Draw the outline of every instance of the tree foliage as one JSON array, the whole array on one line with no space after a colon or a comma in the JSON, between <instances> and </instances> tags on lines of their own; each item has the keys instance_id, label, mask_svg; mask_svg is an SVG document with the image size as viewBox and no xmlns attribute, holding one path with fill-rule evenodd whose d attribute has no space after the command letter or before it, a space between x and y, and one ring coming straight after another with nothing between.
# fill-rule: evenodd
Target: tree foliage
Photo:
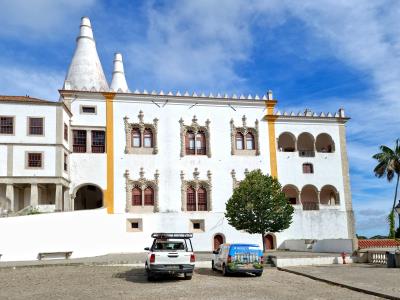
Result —
<instances>
[{"instance_id":1,"label":"tree foliage","mask_svg":"<svg viewBox=\"0 0 400 300\"><path fill-rule=\"evenodd\" d=\"M389 216L389 238L395 238L395 232L394 228L395 220L394 208L395 208L398 191L399 182L400 178L400 139L395 140L395 147L392 149L384 145L380 145L380 150L382 151L372 156L379 162L374 169L375 174L379 179L385 176L390 183L394 177L397 177L393 204L391 212Z\"/></svg>"},{"instance_id":2,"label":"tree foliage","mask_svg":"<svg viewBox=\"0 0 400 300\"><path fill-rule=\"evenodd\" d=\"M255 170L250 172L234 191L232 196L228 201L226 205L226 211L225 215L230 225L239 230L244 230L249 233L254 234L262 234L263 240L263 246L265 251L265 246L264 235L268 232L279 232L289 227L292 221L292 215L294 210L283 192L279 181L271 176L262 174L261 170Z\"/></svg>"}]
</instances>

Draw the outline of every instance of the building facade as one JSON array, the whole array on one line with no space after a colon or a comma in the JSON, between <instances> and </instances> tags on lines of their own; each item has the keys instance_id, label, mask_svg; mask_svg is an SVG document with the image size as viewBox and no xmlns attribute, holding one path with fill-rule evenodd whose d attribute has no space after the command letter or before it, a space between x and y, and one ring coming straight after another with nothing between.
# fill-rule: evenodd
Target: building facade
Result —
<instances>
[{"instance_id":1,"label":"building facade","mask_svg":"<svg viewBox=\"0 0 400 300\"><path fill-rule=\"evenodd\" d=\"M246 241L260 243L261 237L237 231L229 225L224 217L225 204L247 172L257 169L277 177L295 210L291 227L280 233L270 233L265 237L268 248L306 249L326 241L325 250L334 250L333 241L347 249L355 235L346 150L345 125L348 119L341 108L336 114L316 114L308 110L298 114L275 111L276 102L270 90L265 96L254 96L166 92L130 91L125 78L121 54L115 54L112 82L108 85L97 52L90 21L85 17L82 21L76 49L57 103L28 97L2 96L0 102L0 204L3 214L18 216L32 209L58 213L0 219L0 227L13 225L9 238L19 234L26 235L26 224L32 223L32 231L54 224L49 235L53 237L31 245L32 251L20 250L21 245L0 246L0 253L14 252L8 259L32 258L32 253L43 248L54 250L73 248L75 256L88 256L110 252L141 251L154 231L195 232L194 243L197 250L210 250L222 242ZM98 243L95 251L92 243Z\"/></svg>"}]
</instances>

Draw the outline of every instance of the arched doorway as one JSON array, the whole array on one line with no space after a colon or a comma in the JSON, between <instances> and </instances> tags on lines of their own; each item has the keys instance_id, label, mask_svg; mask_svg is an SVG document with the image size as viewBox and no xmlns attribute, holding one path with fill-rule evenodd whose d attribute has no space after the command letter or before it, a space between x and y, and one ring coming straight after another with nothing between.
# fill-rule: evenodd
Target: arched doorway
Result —
<instances>
[{"instance_id":1,"label":"arched doorway","mask_svg":"<svg viewBox=\"0 0 400 300\"><path fill-rule=\"evenodd\" d=\"M213 239L213 249L216 250L218 249L220 245L224 243L224 236L221 234L216 234Z\"/></svg>"},{"instance_id":2,"label":"arched doorway","mask_svg":"<svg viewBox=\"0 0 400 300\"><path fill-rule=\"evenodd\" d=\"M275 248L275 239L273 235L271 234L267 234L267 236L266 234L264 238L265 240L265 249L268 250L274 250Z\"/></svg>"},{"instance_id":3,"label":"arched doorway","mask_svg":"<svg viewBox=\"0 0 400 300\"><path fill-rule=\"evenodd\" d=\"M86 185L82 185L76 192L76 195L74 201L74 210L81 210L101 208L103 205L103 193L101 189L97 186L90 184Z\"/></svg>"}]
</instances>

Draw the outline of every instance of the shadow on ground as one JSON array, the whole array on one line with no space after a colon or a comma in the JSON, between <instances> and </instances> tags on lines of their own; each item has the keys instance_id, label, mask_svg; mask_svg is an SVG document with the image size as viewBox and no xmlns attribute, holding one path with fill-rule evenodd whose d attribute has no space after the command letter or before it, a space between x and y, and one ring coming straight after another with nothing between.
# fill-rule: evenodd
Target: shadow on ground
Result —
<instances>
[{"instance_id":1,"label":"shadow on ground","mask_svg":"<svg viewBox=\"0 0 400 300\"><path fill-rule=\"evenodd\" d=\"M111 276L114 278L118 278L123 279L130 282L141 283L152 283L147 280L147 275L145 270L143 269L134 268L129 270L125 272L116 273ZM223 277L220 271L214 271L208 268L196 268L193 276L199 275L213 277ZM156 277L156 278L153 282L161 283L166 282L173 282L178 281L185 280L182 275L161 275ZM254 277L254 274L240 273L238 274L230 274L229 277Z\"/></svg>"}]
</instances>

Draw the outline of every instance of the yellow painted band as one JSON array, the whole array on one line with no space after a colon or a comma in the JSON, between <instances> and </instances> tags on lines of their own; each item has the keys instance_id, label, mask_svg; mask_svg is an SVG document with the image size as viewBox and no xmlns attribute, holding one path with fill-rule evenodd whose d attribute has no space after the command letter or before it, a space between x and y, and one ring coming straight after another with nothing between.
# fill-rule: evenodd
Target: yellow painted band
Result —
<instances>
[{"instance_id":1,"label":"yellow painted band","mask_svg":"<svg viewBox=\"0 0 400 300\"><path fill-rule=\"evenodd\" d=\"M277 102L276 100L267 100L269 101L265 101L267 112L266 119L268 123L269 148L270 158L270 175L276 178L278 177L277 166L276 144L275 129L275 121L277 118L277 116L273 115L274 108Z\"/></svg>"},{"instance_id":2,"label":"yellow painted band","mask_svg":"<svg viewBox=\"0 0 400 300\"><path fill-rule=\"evenodd\" d=\"M107 188L105 191L105 201L108 213L113 215L114 211L114 149L113 126L114 122L113 117L113 101L116 93L102 93L106 100L106 144L107 166Z\"/></svg>"}]
</instances>

